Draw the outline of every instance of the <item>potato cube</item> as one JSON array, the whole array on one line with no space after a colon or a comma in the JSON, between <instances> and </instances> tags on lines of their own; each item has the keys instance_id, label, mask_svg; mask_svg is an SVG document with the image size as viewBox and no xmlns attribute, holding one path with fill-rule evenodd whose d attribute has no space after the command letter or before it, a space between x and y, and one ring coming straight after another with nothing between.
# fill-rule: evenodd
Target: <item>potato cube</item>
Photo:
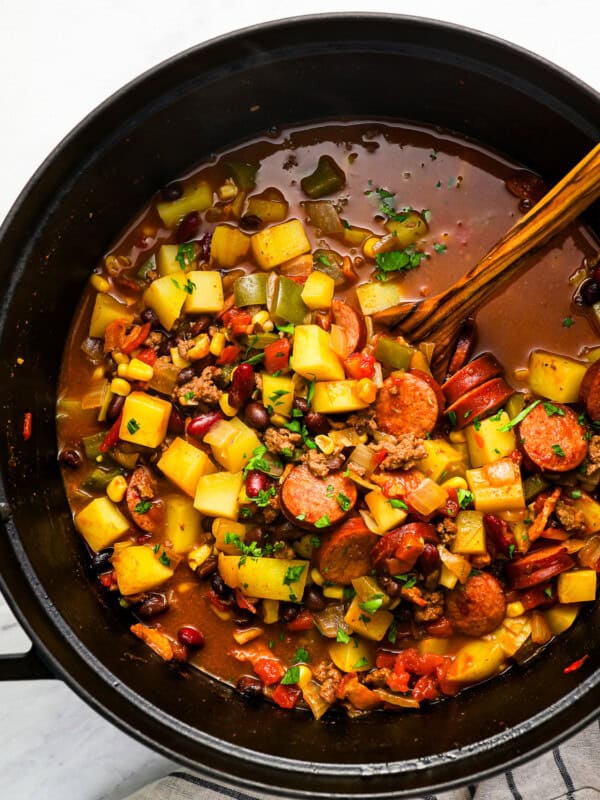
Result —
<instances>
[{"instance_id":1,"label":"potato cube","mask_svg":"<svg viewBox=\"0 0 600 800\"><path fill-rule=\"evenodd\" d=\"M574 501L575 508L583 514L585 521L588 534L594 533L600 531L600 504L591 498L588 494L582 493L580 498Z\"/></svg>"},{"instance_id":2,"label":"potato cube","mask_svg":"<svg viewBox=\"0 0 600 800\"><path fill-rule=\"evenodd\" d=\"M216 271L197 271L195 270L188 273L187 277L191 283L192 292L186 298L183 309L185 313L191 314L208 313L216 313L222 311L224 307L224 299L222 279L220 273Z\"/></svg>"},{"instance_id":3,"label":"potato cube","mask_svg":"<svg viewBox=\"0 0 600 800\"><path fill-rule=\"evenodd\" d=\"M155 589L171 578L174 573L173 563L161 547L155 553L153 547L142 545L123 548L114 554L112 561L120 594L125 596L132 595Z\"/></svg>"},{"instance_id":4,"label":"potato cube","mask_svg":"<svg viewBox=\"0 0 600 800\"><path fill-rule=\"evenodd\" d=\"M381 532L386 532L403 523L407 515L407 511L401 508L393 508L388 497L387 499L381 490L375 490L366 494L364 499Z\"/></svg>"},{"instance_id":5,"label":"potato cube","mask_svg":"<svg viewBox=\"0 0 600 800\"><path fill-rule=\"evenodd\" d=\"M581 606L574 604L558 604L544 612L545 617L551 632L555 635L559 635L569 628L573 624L577 617L580 610Z\"/></svg>"},{"instance_id":6,"label":"potato cube","mask_svg":"<svg viewBox=\"0 0 600 800\"><path fill-rule=\"evenodd\" d=\"M203 451L179 437L176 437L164 452L157 464L158 468L177 486L190 497L194 497L198 480L202 475L215 470L207 454Z\"/></svg>"},{"instance_id":7,"label":"potato cube","mask_svg":"<svg viewBox=\"0 0 600 800\"><path fill-rule=\"evenodd\" d=\"M453 589L456 585L458 581L457 575L450 571L450 569L444 564L442 564L439 578L438 583L448 589Z\"/></svg>"},{"instance_id":8,"label":"potato cube","mask_svg":"<svg viewBox=\"0 0 600 800\"><path fill-rule=\"evenodd\" d=\"M247 426L236 416L227 421L217 423L223 431L226 439L224 444L211 445L213 455L216 461L228 471L234 473L243 469L252 457L255 450L261 446L261 442L253 429ZM204 440L208 442L208 437Z\"/></svg>"},{"instance_id":9,"label":"potato cube","mask_svg":"<svg viewBox=\"0 0 600 800\"><path fill-rule=\"evenodd\" d=\"M106 496L94 499L81 510L75 517L75 526L92 550L97 552L113 544L132 526L129 521Z\"/></svg>"},{"instance_id":10,"label":"potato cube","mask_svg":"<svg viewBox=\"0 0 600 800\"><path fill-rule=\"evenodd\" d=\"M556 354L540 350L536 350L531 353L529 360L529 369L528 382L531 390L536 394L554 401L564 403L578 402L581 382L589 364Z\"/></svg>"},{"instance_id":11,"label":"potato cube","mask_svg":"<svg viewBox=\"0 0 600 800\"><path fill-rule=\"evenodd\" d=\"M359 597L355 596L344 618L345 623L355 632L373 641L381 641L384 637L389 627L393 620L393 615L389 612L381 608L373 613L367 613L360 606L361 601Z\"/></svg>"},{"instance_id":12,"label":"potato cube","mask_svg":"<svg viewBox=\"0 0 600 800\"><path fill-rule=\"evenodd\" d=\"M521 509L525 507L525 501L519 467L508 457L479 468L468 470L466 474L470 489L474 497L475 508L484 513L495 513L500 511Z\"/></svg>"},{"instance_id":13,"label":"potato cube","mask_svg":"<svg viewBox=\"0 0 600 800\"><path fill-rule=\"evenodd\" d=\"M247 533L251 526L242 523L219 517L213 521L212 528L212 533L215 538L215 545L217 549L228 555L241 555L240 547L234 542L227 542L228 534L234 537L238 537L243 544Z\"/></svg>"},{"instance_id":14,"label":"potato cube","mask_svg":"<svg viewBox=\"0 0 600 800\"><path fill-rule=\"evenodd\" d=\"M344 413L366 408L369 404L359 397L359 381L353 380L318 381L315 386L312 404L314 411L327 414L332 413Z\"/></svg>"},{"instance_id":15,"label":"potato cube","mask_svg":"<svg viewBox=\"0 0 600 800\"><path fill-rule=\"evenodd\" d=\"M465 430L470 460L472 467L480 467L498 460L507 456L516 449L516 437L513 429L503 431L499 430L510 421L508 414L502 410L500 414L480 421L478 425L470 425Z\"/></svg>"},{"instance_id":16,"label":"potato cube","mask_svg":"<svg viewBox=\"0 0 600 800\"><path fill-rule=\"evenodd\" d=\"M167 275L153 281L143 294L143 302L155 311L158 316L162 326L167 330L171 330L175 322L180 315L184 303L188 295L183 287L186 285L187 275L183 275L186 280L179 279Z\"/></svg>"},{"instance_id":17,"label":"potato cube","mask_svg":"<svg viewBox=\"0 0 600 800\"><path fill-rule=\"evenodd\" d=\"M271 269L286 261L308 252L311 248L302 223L295 218L286 222L272 226L256 233L251 238L252 251L257 264L264 269Z\"/></svg>"},{"instance_id":18,"label":"potato cube","mask_svg":"<svg viewBox=\"0 0 600 800\"><path fill-rule=\"evenodd\" d=\"M214 517L224 517L229 519L236 520L239 512L238 496L243 485L243 475L241 471L236 473L220 472L201 476L198 482L194 502L194 507L203 514Z\"/></svg>"},{"instance_id":19,"label":"potato cube","mask_svg":"<svg viewBox=\"0 0 600 800\"><path fill-rule=\"evenodd\" d=\"M399 281L392 281L386 282L372 281L374 282L362 284L356 288L356 293L362 312L365 316L374 314L385 310L395 305L405 299Z\"/></svg>"},{"instance_id":20,"label":"potato cube","mask_svg":"<svg viewBox=\"0 0 600 800\"><path fill-rule=\"evenodd\" d=\"M450 645L449 640L435 637L429 637L419 640L417 647L418 652L424 655L430 654L435 655L444 655L448 652Z\"/></svg>"},{"instance_id":21,"label":"potato cube","mask_svg":"<svg viewBox=\"0 0 600 800\"><path fill-rule=\"evenodd\" d=\"M595 570L589 569L580 569L562 573L558 577L557 590L560 603L576 603L596 600L597 576Z\"/></svg>"},{"instance_id":22,"label":"potato cube","mask_svg":"<svg viewBox=\"0 0 600 800\"><path fill-rule=\"evenodd\" d=\"M456 536L452 544L452 552L456 553L474 555L482 555L487 552L486 545L486 539L483 521L483 513L479 511L463 510L458 513L456 519L457 531Z\"/></svg>"},{"instance_id":23,"label":"potato cube","mask_svg":"<svg viewBox=\"0 0 600 800\"><path fill-rule=\"evenodd\" d=\"M182 217L193 211L203 212L212 205L213 199L213 192L209 184L204 181L199 181L186 186L182 196L176 200L157 203L157 212L168 229L173 229Z\"/></svg>"},{"instance_id":24,"label":"potato cube","mask_svg":"<svg viewBox=\"0 0 600 800\"><path fill-rule=\"evenodd\" d=\"M506 658L505 653L501 645L494 641L477 640L468 643L459 650L447 673L447 679L461 683L470 683L483 680L490 677L497 672Z\"/></svg>"},{"instance_id":25,"label":"potato cube","mask_svg":"<svg viewBox=\"0 0 600 800\"><path fill-rule=\"evenodd\" d=\"M115 300L112 296L99 292L96 296L90 322L89 336L95 338L103 338L107 327L110 323L118 319L125 319L129 323L133 322L134 313L128 306Z\"/></svg>"},{"instance_id":26,"label":"potato cube","mask_svg":"<svg viewBox=\"0 0 600 800\"><path fill-rule=\"evenodd\" d=\"M331 276L319 271L313 271L308 277L304 285L301 295L305 305L312 310L329 308L331 306L335 289L335 282Z\"/></svg>"},{"instance_id":27,"label":"potato cube","mask_svg":"<svg viewBox=\"0 0 600 800\"><path fill-rule=\"evenodd\" d=\"M183 554L189 552L200 542L202 534L201 521L201 515L193 506L192 498L177 494L164 497L165 509L165 536L171 543L173 551L179 554Z\"/></svg>"},{"instance_id":28,"label":"potato cube","mask_svg":"<svg viewBox=\"0 0 600 800\"><path fill-rule=\"evenodd\" d=\"M275 376L268 373L262 373L262 402L266 409L272 408L274 413L289 417L291 413L294 397L294 383L291 377L285 376Z\"/></svg>"},{"instance_id":29,"label":"potato cube","mask_svg":"<svg viewBox=\"0 0 600 800\"><path fill-rule=\"evenodd\" d=\"M164 277L168 275L181 277L185 274L180 263L177 259L179 249L179 245L175 244L167 244L160 247L156 256L156 264L159 275Z\"/></svg>"},{"instance_id":30,"label":"potato cube","mask_svg":"<svg viewBox=\"0 0 600 800\"><path fill-rule=\"evenodd\" d=\"M292 358L294 371L298 373L309 380L326 381L342 381L345 376L343 366L341 361L331 348L329 336L322 328L316 325L311 324L307 325L297 325L295 328Z\"/></svg>"},{"instance_id":31,"label":"potato cube","mask_svg":"<svg viewBox=\"0 0 600 800\"><path fill-rule=\"evenodd\" d=\"M373 657L372 646L363 640L352 638L347 643L334 641L328 645L329 655L335 666L343 672L357 672L369 670L375 665L375 661Z\"/></svg>"},{"instance_id":32,"label":"potato cube","mask_svg":"<svg viewBox=\"0 0 600 800\"><path fill-rule=\"evenodd\" d=\"M428 477L437 482L443 477L444 480L450 477L458 475L464 475L465 471L465 465L462 453L443 439L432 439L421 442L427 451L427 456L417 462L418 469Z\"/></svg>"},{"instance_id":33,"label":"potato cube","mask_svg":"<svg viewBox=\"0 0 600 800\"><path fill-rule=\"evenodd\" d=\"M216 226L212 234L210 253L210 261L211 265L216 264L222 267L232 267L247 255L250 247L250 237L245 234L236 227L221 224Z\"/></svg>"},{"instance_id":34,"label":"potato cube","mask_svg":"<svg viewBox=\"0 0 600 800\"><path fill-rule=\"evenodd\" d=\"M240 559L239 555L226 555L220 553L218 566L221 576L226 584L232 588L241 587L247 596L290 602L301 602L310 566L309 561L272 558L257 558L248 556L244 559Z\"/></svg>"},{"instance_id":35,"label":"potato cube","mask_svg":"<svg viewBox=\"0 0 600 800\"><path fill-rule=\"evenodd\" d=\"M123 408L123 414L119 432L119 439L150 448L157 448L165 438L172 407L170 402L143 392L136 391L127 396Z\"/></svg>"}]
</instances>

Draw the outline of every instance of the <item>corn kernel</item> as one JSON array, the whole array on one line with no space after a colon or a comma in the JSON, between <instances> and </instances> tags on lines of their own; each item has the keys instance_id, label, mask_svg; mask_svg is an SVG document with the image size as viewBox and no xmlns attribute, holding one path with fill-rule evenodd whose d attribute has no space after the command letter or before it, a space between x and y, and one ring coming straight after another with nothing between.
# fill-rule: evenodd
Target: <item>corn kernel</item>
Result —
<instances>
[{"instance_id":1,"label":"corn kernel","mask_svg":"<svg viewBox=\"0 0 600 800\"><path fill-rule=\"evenodd\" d=\"M146 382L151 380L154 374L154 370L152 366L138 359L134 358L133 357L127 366L127 373L125 377L131 380Z\"/></svg>"},{"instance_id":2,"label":"corn kernel","mask_svg":"<svg viewBox=\"0 0 600 800\"><path fill-rule=\"evenodd\" d=\"M323 589L323 595L329 598L343 600L345 596L345 587L338 585L334 585L332 586L325 586Z\"/></svg>"},{"instance_id":3,"label":"corn kernel","mask_svg":"<svg viewBox=\"0 0 600 800\"><path fill-rule=\"evenodd\" d=\"M317 435L315 438L315 442L317 446L324 454L328 455L332 454L335 448L334 442L329 436L325 435Z\"/></svg>"},{"instance_id":4,"label":"corn kernel","mask_svg":"<svg viewBox=\"0 0 600 800\"><path fill-rule=\"evenodd\" d=\"M269 418L272 424L278 427L282 427L290 422L288 419L279 413L275 413Z\"/></svg>"},{"instance_id":5,"label":"corn kernel","mask_svg":"<svg viewBox=\"0 0 600 800\"><path fill-rule=\"evenodd\" d=\"M118 351L114 351L110 354L117 365L126 365L130 362L130 357L126 354Z\"/></svg>"},{"instance_id":6,"label":"corn kernel","mask_svg":"<svg viewBox=\"0 0 600 800\"><path fill-rule=\"evenodd\" d=\"M234 199L238 194L238 188L235 184L227 182L218 188L217 192L220 200L225 201Z\"/></svg>"},{"instance_id":7,"label":"corn kernel","mask_svg":"<svg viewBox=\"0 0 600 800\"><path fill-rule=\"evenodd\" d=\"M190 362L186 359L182 358L177 347L172 347L174 348L170 348L170 353L173 364L181 369L189 366Z\"/></svg>"},{"instance_id":8,"label":"corn kernel","mask_svg":"<svg viewBox=\"0 0 600 800\"><path fill-rule=\"evenodd\" d=\"M270 320L269 314L266 310L262 310L253 315L251 322L255 325L263 326L266 322Z\"/></svg>"},{"instance_id":9,"label":"corn kernel","mask_svg":"<svg viewBox=\"0 0 600 800\"><path fill-rule=\"evenodd\" d=\"M209 354L210 344L210 340L207 334L201 334L194 340L195 342L194 346L188 350L187 354L188 360L195 361L205 358Z\"/></svg>"},{"instance_id":10,"label":"corn kernel","mask_svg":"<svg viewBox=\"0 0 600 800\"><path fill-rule=\"evenodd\" d=\"M226 339L224 334L218 331L212 338L209 349L209 353L217 357L221 354L225 346Z\"/></svg>"},{"instance_id":11,"label":"corn kernel","mask_svg":"<svg viewBox=\"0 0 600 800\"><path fill-rule=\"evenodd\" d=\"M262 327L264 332L272 332L274 329L274 325L273 321L269 320L264 323L263 323Z\"/></svg>"},{"instance_id":12,"label":"corn kernel","mask_svg":"<svg viewBox=\"0 0 600 800\"><path fill-rule=\"evenodd\" d=\"M92 381L97 381L101 380L104 376L104 367L100 366L97 366L94 370L92 374Z\"/></svg>"},{"instance_id":13,"label":"corn kernel","mask_svg":"<svg viewBox=\"0 0 600 800\"><path fill-rule=\"evenodd\" d=\"M196 582L188 581L189 582L184 582L177 585L176 591L181 594L185 594L198 586Z\"/></svg>"},{"instance_id":14,"label":"corn kernel","mask_svg":"<svg viewBox=\"0 0 600 800\"><path fill-rule=\"evenodd\" d=\"M298 667L299 676L297 681L297 685L302 689L305 688L312 679L312 672L308 666L304 664L300 664Z\"/></svg>"},{"instance_id":15,"label":"corn kernel","mask_svg":"<svg viewBox=\"0 0 600 800\"><path fill-rule=\"evenodd\" d=\"M124 397L128 395L131 390L131 386L128 381L122 378L117 377L112 380L110 385L110 389L113 393Z\"/></svg>"},{"instance_id":16,"label":"corn kernel","mask_svg":"<svg viewBox=\"0 0 600 800\"><path fill-rule=\"evenodd\" d=\"M466 480L459 476L455 476L445 481L440 486L447 491L451 489L455 489L457 490L461 489L468 490L468 485Z\"/></svg>"},{"instance_id":17,"label":"corn kernel","mask_svg":"<svg viewBox=\"0 0 600 800\"><path fill-rule=\"evenodd\" d=\"M123 378L127 378L128 376L128 363L119 363L117 367L117 373L118 377Z\"/></svg>"},{"instance_id":18,"label":"corn kernel","mask_svg":"<svg viewBox=\"0 0 600 800\"><path fill-rule=\"evenodd\" d=\"M234 640L240 645L243 645L261 636L264 632L263 628L255 627L239 629L234 630L233 635Z\"/></svg>"},{"instance_id":19,"label":"corn kernel","mask_svg":"<svg viewBox=\"0 0 600 800\"><path fill-rule=\"evenodd\" d=\"M524 381L528 379L529 375L529 369L526 367L519 367L515 369L513 374L515 378L520 381Z\"/></svg>"},{"instance_id":20,"label":"corn kernel","mask_svg":"<svg viewBox=\"0 0 600 800\"><path fill-rule=\"evenodd\" d=\"M361 401L368 403L374 402L376 398L378 389L376 384L370 378L363 378L358 381L357 388L357 394Z\"/></svg>"},{"instance_id":21,"label":"corn kernel","mask_svg":"<svg viewBox=\"0 0 600 800\"><path fill-rule=\"evenodd\" d=\"M512 618L521 616L525 613L525 609L521 601L514 601L507 604L506 611L506 616Z\"/></svg>"},{"instance_id":22,"label":"corn kernel","mask_svg":"<svg viewBox=\"0 0 600 800\"><path fill-rule=\"evenodd\" d=\"M212 554L212 548L209 544L204 544L194 548L188 553L187 560L189 567L194 571L206 561Z\"/></svg>"},{"instance_id":23,"label":"corn kernel","mask_svg":"<svg viewBox=\"0 0 600 800\"><path fill-rule=\"evenodd\" d=\"M315 583L322 587L325 582L323 577L319 571L315 568L311 568L310 577L313 583Z\"/></svg>"},{"instance_id":24,"label":"corn kernel","mask_svg":"<svg viewBox=\"0 0 600 800\"><path fill-rule=\"evenodd\" d=\"M466 442L466 434L462 431L451 431L449 434L449 440L453 443L462 443Z\"/></svg>"},{"instance_id":25,"label":"corn kernel","mask_svg":"<svg viewBox=\"0 0 600 800\"><path fill-rule=\"evenodd\" d=\"M110 284L105 278L98 274L93 273L90 279L91 286L101 293L108 293L110 289Z\"/></svg>"},{"instance_id":26,"label":"corn kernel","mask_svg":"<svg viewBox=\"0 0 600 800\"><path fill-rule=\"evenodd\" d=\"M380 240L379 237L368 237L363 244L363 253L365 257L374 260L375 258L374 246L379 243Z\"/></svg>"},{"instance_id":27,"label":"corn kernel","mask_svg":"<svg viewBox=\"0 0 600 800\"><path fill-rule=\"evenodd\" d=\"M219 400L219 405L221 409L227 416L232 417L236 415L238 410L229 404L228 398L228 394L223 393Z\"/></svg>"},{"instance_id":28,"label":"corn kernel","mask_svg":"<svg viewBox=\"0 0 600 800\"><path fill-rule=\"evenodd\" d=\"M106 489L107 496L112 502L117 503L121 502L125 495L127 488L127 482L123 476L119 475L111 480Z\"/></svg>"}]
</instances>

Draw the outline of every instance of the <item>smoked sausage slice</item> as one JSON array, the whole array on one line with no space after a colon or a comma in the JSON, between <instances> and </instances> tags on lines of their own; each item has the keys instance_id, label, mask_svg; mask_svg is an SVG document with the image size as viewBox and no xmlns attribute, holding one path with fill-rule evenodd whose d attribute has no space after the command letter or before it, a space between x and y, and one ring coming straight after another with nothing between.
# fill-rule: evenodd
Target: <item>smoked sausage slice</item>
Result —
<instances>
[{"instance_id":1,"label":"smoked sausage slice","mask_svg":"<svg viewBox=\"0 0 600 800\"><path fill-rule=\"evenodd\" d=\"M600 361L596 361L589 366L583 378L580 388L580 397L581 401L584 405L589 416L593 421L600 420Z\"/></svg>"},{"instance_id":2,"label":"smoked sausage slice","mask_svg":"<svg viewBox=\"0 0 600 800\"><path fill-rule=\"evenodd\" d=\"M539 469L556 472L564 472L572 470L581 464L587 453L587 442L585 438L585 429L579 424L577 415L570 407L553 402L552 415L547 412L543 403L532 409L520 424L520 439L524 452Z\"/></svg>"},{"instance_id":3,"label":"smoked sausage slice","mask_svg":"<svg viewBox=\"0 0 600 800\"><path fill-rule=\"evenodd\" d=\"M349 353L357 352L364 346L366 335L366 329L362 318L353 308L343 301L334 299L332 302L331 309L335 324L342 328L346 336Z\"/></svg>"},{"instance_id":4,"label":"smoked sausage slice","mask_svg":"<svg viewBox=\"0 0 600 800\"><path fill-rule=\"evenodd\" d=\"M478 637L492 632L501 624L505 616L506 606L506 601L503 589L495 577L485 572L467 579L465 584L449 592L446 597L446 615L455 631L470 636Z\"/></svg>"},{"instance_id":5,"label":"smoked sausage slice","mask_svg":"<svg viewBox=\"0 0 600 800\"><path fill-rule=\"evenodd\" d=\"M387 572L392 575L407 572L413 568L417 560L423 553L426 541L437 541L437 534L434 526L428 523L417 522L404 525L381 536L375 545L371 554L371 561L376 570L380 572Z\"/></svg>"},{"instance_id":6,"label":"smoked sausage slice","mask_svg":"<svg viewBox=\"0 0 600 800\"><path fill-rule=\"evenodd\" d=\"M514 391L500 376L478 386L461 397L445 410L445 415L456 415L455 428L460 429L472 423L476 417L481 418L492 413L504 405L507 400L511 397Z\"/></svg>"},{"instance_id":7,"label":"smoked sausage slice","mask_svg":"<svg viewBox=\"0 0 600 800\"><path fill-rule=\"evenodd\" d=\"M342 471L332 472L324 478L317 478L304 463L292 468L282 485L280 495L281 506L285 516L296 526L312 530L315 528L324 529L339 523L350 513L357 501L357 490L353 480L345 477Z\"/></svg>"},{"instance_id":8,"label":"smoked sausage slice","mask_svg":"<svg viewBox=\"0 0 600 800\"><path fill-rule=\"evenodd\" d=\"M318 567L320 572L327 581L337 584L349 584L353 579L369 573L370 567L370 554L379 537L370 532L360 517L352 517L346 521L331 534L326 534L318 551Z\"/></svg>"},{"instance_id":9,"label":"smoked sausage slice","mask_svg":"<svg viewBox=\"0 0 600 800\"><path fill-rule=\"evenodd\" d=\"M397 437L406 434L413 434L418 437L423 437L432 432L440 413L440 409L436 391L421 377L412 373L397 372L386 379L378 393L376 404L376 413L378 428Z\"/></svg>"},{"instance_id":10,"label":"smoked sausage slice","mask_svg":"<svg viewBox=\"0 0 600 800\"><path fill-rule=\"evenodd\" d=\"M460 369L442 385L442 390L449 405L456 402L460 397L476 387L502 374L503 368L491 353L484 353Z\"/></svg>"}]
</instances>

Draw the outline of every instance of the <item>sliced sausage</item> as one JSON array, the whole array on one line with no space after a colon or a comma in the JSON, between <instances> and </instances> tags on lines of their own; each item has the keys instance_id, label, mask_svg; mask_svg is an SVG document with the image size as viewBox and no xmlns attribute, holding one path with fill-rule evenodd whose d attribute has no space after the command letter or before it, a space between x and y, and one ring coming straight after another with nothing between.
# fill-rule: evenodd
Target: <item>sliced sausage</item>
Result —
<instances>
[{"instance_id":1,"label":"sliced sausage","mask_svg":"<svg viewBox=\"0 0 600 800\"><path fill-rule=\"evenodd\" d=\"M455 346L454 352L450 360L448 368L448 375L452 376L464 366L472 351L475 345L477 337L477 331L474 319L468 318L463 324L460 330Z\"/></svg>"},{"instance_id":2,"label":"sliced sausage","mask_svg":"<svg viewBox=\"0 0 600 800\"><path fill-rule=\"evenodd\" d=\"M366 329L362 317L353 308L343 301L334 299L332 302L331 307L335 324L343 329L346 335L349 353L360 351L364 345L366 336Z\"/></svg>"},{"instance_id":3,"label":"sliced sausage","mask_svg":"<svg viewBox=\"0 0 600 800\"><path fill-rule=\"evenodd\" d=\"M539 469L557 472L571 471L581 464L587 453L587 442L584 428L579 424L577 414L567 406L554 403L552 416L548 414L543 403L537 406L524 418L520 425L520 440L525 454Z\"/></svg>"},{"instance_id":4,"label":"sliced sausage","mask_svg":"<svg viewBox=\"0 0 600 800\"><path fill-rule=\"evenodd\" d=\"M515 589L526 589L544 583L562 572L572 568L575 564L574 560L568 553L566 548L562 545L556 545L532 552L522 558L509 563L506 568L511 587Z\"/></svg>"},{"instance_id":5,"label":"sliced sausage","mask_svg":"<svg viewBox=\"0 0 600 800\"><path fill-rule=\"evenodd\" d=\"M351 479L344 477L343 471L335 471L323 478L316 477L304 463L292 468L281 488L280 497L283 512L292 523L300 527L312 530L316 527L322 529L338 524L351 512L357 501L357 487Z\"/></svg>"},{"instance_id":6,"label":"sliced sausage","mask_svg":"<svg viewBox=\"0 0 600 800\"><path fill-rule=\"evenodd\" d=\"M519 199L528 201L532 205L538 201L546 193L547 188L543 180L537 175L525 170L518 170L513 173L513 175L506 180L505 184L508 191Z\"/></svg>"},{"instance_id":7,"label":"sliced sausage","mask_svg":"<svg viewBox=\"0 0 600 800\"><path fill-rule=\"evenodd\" d=\"M355 578L368 574L370 567L370 553L378 539L377 535L370 532L360 517L354 517L347 520L336 530L322 539L322 544L318 551L318 569L326 580L337 584L348 584Z\"/></svg>"},{"instance_id":8,"label":"sliced sausage","mask_svg":"<svg viewBox=\"0 0 600 800\"><path fill-rule=\"evenodd\" d=\"M503 406L515 391L502 378L498 377L483 383L462 396L446 409L445 414L452 419L455 414L454 428L460 429L472 423L475 418L482 418L494 412Z\"/></svg>"},{"instance_id":9,"label":"sliced sausage","mask_svg":"<svg viewBox=\"0 0 600 800\"><path fill-rule=\"evenodd\" d=\"M437 541L437 536L434 526L427 523L416 522L404 525L381 536L373 548L371 555L371 561L376 570L394 575L411 570L419 557L423 553L426 541Z\"/></svg>"},{"instance_id":10,"label":"sliced sausage","mask_svg":"<svg viewBox=\"0 0 600 800\"><path fill-rule=\"evenodd\" d=\"M161 500L156 500L157 490L156 481L149 469L143 465L135 469L131 476L126 493L126 503L130 514L134 522L143 530L150 533L159 532L163 522L164 512L164 505Z\"/></svg>"},{"instance_id":11,"label":"sliced sausage","mask_svg":"<svg viewBox=\"0 0 600 800\"><path fill-rule=\"evenodd\" d=\"M423 482L423 473L415 467L408 470L387 471L382 473L374 473L371 477L371 481L380 485L385 496L389 498L404 498L418 487Z\"/></svg>"},{"instance_id":12,"label":"sliced sausage","mask_svg":"<svg viewBox=\"0 0 600 800\"><path fill-rule=\"evenodd\" d=\"M418 437L424 437L434 429L440 413L440 409L436 392L427 382L417 375L410 373L397 372L386 379L378 393L376 404L376 413L378 428L397 437L406 434L413 434Z\"/></svg>"},{"instance_id":13,"label":"sliced sausage","mask_svg":"<svg viewBox=\"0 0 600 800\"><path fill-rule=\"evenodd\" d=\"M590 365L585 374L580 387L580 400L584 405L589 416L593 421L600 420L600 361L596 361Z\"/></svg>"},{"instance_id":14,"label":"sliced sausage","mask_svg":"<svg viewBox=\"0 0 600 800\"><path fill-rule=\"evenodd\" d=\"M442 390L448 404L452 404L463 395L478 386L502 374L503 368L491 353L485 353L460 369L442 385Z\"/></svg>"},{"instance_id":15,"label":"sliced sausage","mask_svg":"<svg viewBox=\"0 0 600 800\"><path fill-rule=\"evenodd\" d=\"M433 376L419 369L414 368L409 370L409 373L418 377L425 382L432 388L436 395L440 412L441 413L445 407L446 401L440 385L433 377Z\"/></svg>"},{"instance_id":16,"label":"sliced sausage","mask_svg":"<svg viewBox=\"0 0 600 800\"><path fill-rule=\"evenodd\" d=\"M503 589L495 577L485 572L467 579L465 584L449 592L446 597L446 610L445 614L456 632L476 637L482 636L495 630L502 622L505 616L506 608L506 601Z\"/></svg>"}]
</instances>

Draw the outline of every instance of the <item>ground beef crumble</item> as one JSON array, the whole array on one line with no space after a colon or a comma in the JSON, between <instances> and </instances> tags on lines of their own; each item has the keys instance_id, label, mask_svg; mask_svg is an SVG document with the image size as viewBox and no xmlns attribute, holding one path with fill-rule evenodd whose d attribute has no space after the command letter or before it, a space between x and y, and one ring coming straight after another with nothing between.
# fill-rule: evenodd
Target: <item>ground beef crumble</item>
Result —
<instances>
[{"instance_id":1,"label":"ground beef crumble","mask_svg":"<svg viewBox=\"0 0 600 800\"><path fill-rule=\"evenodd\" d=\"M576 508L568 501L560 498L557 503L554 512L562 527L568 532L585 532L587 528L584 515L580 510Z\"/></svg>"},{"instance_id":2,"label":"ground beef crumble","mask_svg":"<svg viewBox=\"0 0 600 800\"><path fill-rule=\"evenodd\" d=\"M276 454L280 454L289 455L290 452L293 452L295 447L303 442L300 434L292 432L284 428L269 427L266 430L263 437L264 444L269 452Z\"/></svg>"},{"instance_id":3,"label":"ground beef crumble","mask_svg":"<svg viewBox=\"0 0 600 800\"><path fill-rule=\"evenodd\" d=\"M426 602L424 607L416 609L414 613L414 618L416 622L430 622L436 620L444 614L444 594L440 591L426 591L421 595Z\"/></svg>"},{"instance_id":4,"label":"ground beef crumble","mask_svg":"<svg viewBox=\"0 0 600 800\"><path fill-rule=\"evenodd\" d=\"M378 688L387 688L387 678L392 674L392 670L388 668L377 668L366 674L364 681L365 685L374 686Z\"/></svg>"},{"instance_id":5,"label":"ground beef crumble","mask_svg":"<svg viewBox=\"0 0 600 800\"><path fill-rule=\"evenodd\" d=\"M337 688L342 679L342 673L330 662L323 661L316 665L313 670L313 675L317 681L321 684L320 689L320 695L325 702L332 703L335 701Z\"/></svg>"},{"instance_id":6,"label":"ground beef crumble","mask_svg":"<svg viewBox=\"0 0 600 800\"><path fill-rule=\"evenodd\" d=\"M387 436L377 443L371 443L368 447L376 452L385 451L387 455L381 464L381 468L385 470L408 470L415 466L416 462L427 457L427 451L424 445L424 440L419 438L413 434L405 434L398 438L391 436Z\"/></svg>"},{"instance_id":7,"label":"ground beef crumble","mask_svg":"<svg viewBox=\"0 0 600 800\"><path fill-rule=\"evenodd\" d=\"M215 382L222 374L222 370L217 367L209 366L204 368L200 376L196 377L175 389L175 399L181 402L185 405L195 405L200 402L210 405L217 405L222 394L222 390L217 386Z\"/></svg>"},{"instance_id":8,"label":"ground beef crumble","mask_svg":"<svg viewBox=\"0 0 600 800\"><path fill-rule=\"evenodd\" d=\"M315 450L308 450L303 456L302 460L306 463L309 469L315 477L324 478L328 476L330 472L335 471L340 469L344 462L344 457L339 453L328 455L320 453Z\"/></svg>"},{"instance_id":9,"label":"ground beef crumble","mask_svg":"<svg viewBox=\"0 0 600 800\"><path fill-rule=\"evenodd\" d=\"M600 469L600 435L593 435L591 438L589 443L587 460L585 463L586 472L584 473L588 476L596 476Z\"/></svg>"},{"instance_id":10,"label":"ground beef crumble","mask_svg":"<svg viewBox=\"0 0 600 800\"><path fill-rule=\"evenodd\" d=\"M453 520L446 518L437 524L436 529L440 537L441 543L445 545L451 544L455 537L457 532L457 525Z\"/></svg>"},{"instance_id":11,"label":"ground beef crumble","mask_svg":"<svg viewBox=\"0 0 600 800\"><path fill-rule=\"evenodd\" d=\"M347 419L347 426L354 428L361 436L362 434L371 435L377 431L377 422L374 408L367 408L367 409L351 414Z\"/></svg>"}]
</instances>

